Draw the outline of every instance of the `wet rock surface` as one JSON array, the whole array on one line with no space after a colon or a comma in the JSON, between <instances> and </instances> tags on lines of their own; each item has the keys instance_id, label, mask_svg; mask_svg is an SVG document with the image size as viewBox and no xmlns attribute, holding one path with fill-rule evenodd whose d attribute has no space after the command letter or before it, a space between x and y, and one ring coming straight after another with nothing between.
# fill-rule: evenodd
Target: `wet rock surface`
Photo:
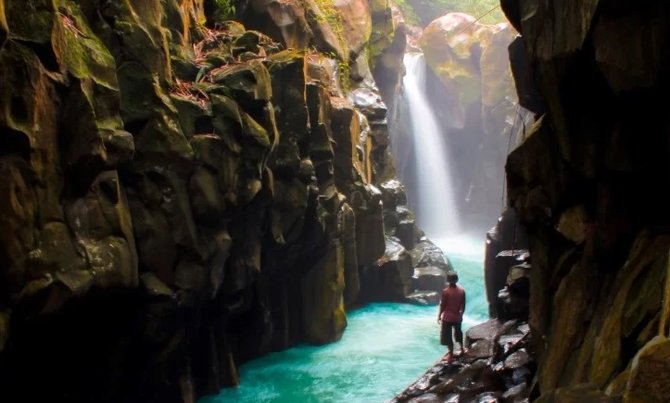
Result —
<instances>
[{"instance_id":1,"label":"wet rock surface","mask_svg":"<svg viewBox=\"0 0 670 403\"><path fill-rule=\"evenodd\" d=\"M236 10L242 22L223 21L219 2L197 0L100 2L0 0L0 171L4 179L0 189L0 329L0 401L191 402L201 396L238 383L237 365L256 356L304 342L320 344L339 340L346 326L346 309L374 295L381 299L403 300L411 291L413 263L408 252L419 239L401 185L386 186L390 199L378 187L393 181L395 173L388 149L387 110L371 73L369 62L382 69L391 84L386 96L391 97L404 44L389 3L337 2L331 9L313 2L246 2ZM362 275L374 267L383 286ZM367 44L374 39L375 53L367 58ZM385 215L398 217L386 224Z\"/></svg>"},{"instance_id":2,"label":"wet rock surface","mask_svg":"<svg viewBox=\"0 0 670 403\"><path fill-rule=\"evenodd\" d=\"M504 322L493 319L471 328L466 334L466 343L470 348L450 361L446 356L418 380L396 396L391 402L471 402L475 403L514 402L529 402L531 381L535 372L535 364L530 351L532 344L528 326L524 323L515 320Z\"/></svg>"},{"instance_id":3,"label":"wet rock surface","mask_svg":"<svg viewBox=\"0 0 670 403\"><path fill-rule=\"evenodd\" d=\"M652 355L663 355L659 338L667 337L668 253L668 194L660 190L670 183L667 141L668 118L658 105L668 91L668 58L650 55L668 54L666 45L656 40L656 35L669 36L670 12L667 2L623 3L613 1L573 2L568 8L533 0L502 1L505 11L522 36L524 50L516 49L512 61L532 76L537 91L526 85L517 85L520 95L535 112L545 112L526 132L523 143L509 155L506 166L510 204L527 230L531 258L529 323L537 344L537 378L539 401L668 401L667 391L653 386L667 383L664 371L648 372L642 368L655 366ZM644 363L636 379L631 378L635 365ZM635 52L641 49L651 57L643 57Z\"/></svg>"}]
</instances>

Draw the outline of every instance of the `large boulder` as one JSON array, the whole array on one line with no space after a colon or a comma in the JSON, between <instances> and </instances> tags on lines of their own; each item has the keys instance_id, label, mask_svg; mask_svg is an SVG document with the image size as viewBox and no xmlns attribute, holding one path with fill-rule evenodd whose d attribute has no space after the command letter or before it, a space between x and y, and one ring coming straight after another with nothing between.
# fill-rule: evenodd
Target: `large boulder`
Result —
<instances>
[{"instance_id":1,"label":"large boulder","mask_svg":"<svg viewBox=\"0 0 670 403\"><path fill-rule=\"evenodd\" d=\"M475 17L462 13L449 13L431 22L424 30L421 37L421 47L424 53L427 63L439 78L452 98L452 120L451 124L461 128L464 124L465 114L465 108L481 98L481 82L479 61L482 53L481 38L485 34L486 28L476 22Z\"/></svg>"},{"instance_id":2,"label":"large boulder","mask_svg":"<svg viewBox=\"0 0 670 403\"><path fill-rule=\"evenodd\" d=\"M442 250L425 237L423 237L410 252L410 253L414 267L422 267L429 266L436 267L446 272L447 271L452 270L451 264L445 256Z\"/></svg>"},{"instance_id":3,"label":"large boulder","mask_svg":"<svg viewBox=\"0 0 670 403\"><path fill-rule=\"evenodd\" d=\"M412 287L416 290L428 290L437 292L441 292L444 288L446 283L446 274L444 270L438 267L432 266L424 266L420 267L415 267L412 279Z\"/></svg>"},{"instance_id":4,"label":"large boulder","mask_svg":"<svg viewBox=\"0 0 670 403\"><path fill-rule=\"evenodd\" d=\"M366 290L364 297L368 299L386 301L404 301L411 290L413 270L410 257L406 250L396 239L388 238L386 241L386 249L383 256L375 263L366 268L363 272L363 279Z\"/></svg>"},{"instance_id":5,"label":"large boulder","mask_svg":"<svg viewBox=\"0 0 670 403\"><path fill-rule=\"evenodd\" d=\"M362 52L369 41L372 30L372 23L371 14L369 8L369 2L365 0L339 0L333 2L333 6L339 16L341 23L341 27L335 29L341 29L340 35L346 45L350 54L356 55Z\"/></svg>"}]
</instances>

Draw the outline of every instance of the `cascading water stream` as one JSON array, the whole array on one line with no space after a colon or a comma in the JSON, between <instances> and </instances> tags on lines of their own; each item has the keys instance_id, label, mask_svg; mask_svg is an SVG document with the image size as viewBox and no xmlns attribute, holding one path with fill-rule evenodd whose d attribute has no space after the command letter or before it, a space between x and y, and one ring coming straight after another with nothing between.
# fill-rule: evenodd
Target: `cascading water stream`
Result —
<instances>
[{"instance_id":1,"label":"cascading water stream","mask_svg":"<svg viewBox=\"0 0 670 403\"><path fill-rule=\"evenodd\" d=\"M439 125L431 107L425 95L425 79L426 67L422 53L407 53L404 58L406 72L403 82L404 92L408 106L411 123L413 144L415 158L411 159L410 164L414 164L412 171L416 173L416 198L412 202L418 224L430 237L441 238L459 233L459 223L449 164L449 151Z\"/></svg>"}]
</instances>

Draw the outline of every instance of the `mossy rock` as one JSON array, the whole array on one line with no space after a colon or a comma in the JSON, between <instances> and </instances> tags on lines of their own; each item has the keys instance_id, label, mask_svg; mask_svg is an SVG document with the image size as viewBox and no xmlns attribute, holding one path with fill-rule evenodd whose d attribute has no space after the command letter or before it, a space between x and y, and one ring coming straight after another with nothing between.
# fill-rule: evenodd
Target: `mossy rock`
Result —
<instances>
[{"instance_id":1,"label":"mossy rock","mask_svg":"<svg viewBox=\"0 0 670 403\"><path fill-rule=\"evenodd\" d=\"M210 110L211 106L209 103L201 102L197 99L189 98L180 95L172 94L170 97L173 104L178 111L177 116L182 130L186 138L190 139L197 134L201 134L212 133L213 129L211 125L212 114Z\"/></svg>"},{"instance_id":2,"label":"mossy rock","mask_svg":"<svg viewBox=\"0 0 670 403\"><path fill-rule=\"evenodd\" d=\"M266 58L265 63L271 74L275 69L281 69L285 67L290 64L297 63L304 63L304 59L306 55L306 51L297 49L287 49L270 55Z\"/></svg>"},{"instance_id":3,"label":"mossy rock","mask_svg":"<svg viewBox=\"0 0 670 403\"><path fill-rule=\"evenodd\" d=\"M189 59L177 56L171 53L171 64L174 75L177 79L184 81L193 82L197 79L200 68L194 61Z\"/></svg>"},{"instance_id":4,"label":"mossy rock","mask_svg":"<svg viewBox=\"0 0 670 403\"><path fill-rule=\"evenodd\" d=\"M150 119L161 107L161 99L157 92L162 92L160 86L154 77L152 73L139 63L135 62L125 62L119 66L118 71L119 84L121 91L121 114L125 123Z\"/></svg>"},{"instance_id":5,"label":"mossy rock","mask_svg":"<svg viewBox=\"0 0 670 403\"><path fill-rule=\"evenodd\" d=\"M345 0L341 1L333 2L335 10L340 17L340 21L341 27L335 29L340 40L344 43L343 47L347 48L350 55L359 55L364 49L366 45L370 40L372 31L372 23L368 0ZM337 32L339 28L342 32Z\"/></svg>"},{"instance_id":6,"label":"mossy rock","mask_svg":"<svg viewBox=\"0 0 670 403\"><path fill-rule=\"evenodd\" d=\"M373 13L383 11L390 9L391 5L391 4L390 0L370 0L369 4L370 12Z\"/></svg>"},{"instance_id":7,"label":"mossy rock","mask_svg":"<svg viewBox=\"0 0 670 403\"><path fill-rule=\"evenodd\" d=\"M307 22L311 30L313 35L311 43L320 52L334 55L338 60L343 61L348 60L349 50L344 35L344 28L342 22L342 16L338 14L333 2L329 0L306 0L303 4L307 18Z\"/></svg>"},{"instance_id":8,"label":"mossy rock","mask_svg":"<svg viewBox=\"0 0 670 403\"><path fill-rule=\"evenodd\" d=\"M21 40L41 44L46 44L50 43L54 26L56 22L56 13L58 2L57 0L36 0L30 2L30 6L22 1L3 1L4 13L3 17L10 33L12 37ZM27 11L26 6L31 8Z\"/></svg>"},{"instance_id":9,"label":"mossy rock","mask_svg":"<svg viewBox=\"0 0 670 403\"><path fill-rule=\"evenodd\" d=\"M215 51L207 55L204 63L210 71L215 68L230 64L234 61L233 57L230 53L226 52Z\"/></svg>"},{"instance_id":10,"label":"mossy rock","mask_svg":"<svg viewBox=\"0 0 670 403\"><path fill-rule=\"evenodd\" d=\"M74 76L80 79L91 79L97 84L111 89L118 90L115 60L107 48L90 28L78 5L68 0L62 0L55 18L56 21L52 38L53 49L61 65Z\"/></svg>"},{"instance_id":11,"label":"mossy rock","mask_svg":"<svg viewBox=\"0 0 670 403\"><path fill-rule=\"evenodd\" d=\"M248 138L252 139L254 143L261 147L265 149L270 149L271 145L270 137L268 132L265 127L264 127L248 114L246 113L242 113L242 124L244 132Z\"/></svg>"},{"instance_id":12,"label":"mossy rock","mask_svg":"<svg viewBox=\"0 0 670 403\"><path fill-rule=\"evenodd\" d=\"M123 52L120 56L119 65L125 62L131 61L139 63L158 77L159 81L163 83L172 81L172 75L170 61L169 30L163 27L163 9L158 2L129 2L125 1L109 6L115 10L111 12L114 19L114 29L117 36L123 38Z\"/></svg>"},{"instance_id":13,"label":"mossy rock","mask_svg":"<svg viewBox=\"0 0 670 403\"><path fill-rule=\"evenodd\" d=\"M206 227L216 227L221 225L222 214L225 208L222 197L219 191L216 177L217 171L211 169L207 167L200 166L195 168L194 172L189 181L189 193L194 216L198 223Z\"/></svg>"},{"instance_id":14,"label":"mossy rock","mask_svg":"<svg viewBox=\"0 0 670 403\"><path fill-rule=\"evenodd\" d=\"M268 58L265 63L272 78L273 91L271 100L276 112L278 126L283 138L302 139L306 132L308 118L306 109L305 88L307 83L306 68L307 64L305 52L288 50L280 52Z\"/></svg>"},{"instance_id":15,"label":"mossy rock","mask_svg":"<svg viewBox=\"0 0 670 403\"><path fill-rule=\"evenodd\" d=\"M231 36L239 36L243 35L246 31L245 26L241 22L233 20L228 20L218 24L221 29L228 32Z\"/></svg>"},{"instance_id":16,"label":"mossy rock","mask_svg":"<svg viewBox=\"0 0 670 403\"><path fill-rule=\"evenodd\" d=\"M240 133L242 128L242 112L237 102L230 97L212 93L210 96L212 108L213 124L215 132L223 138L235 135Z\"/></svg>"},{"instance_id":17,"label":"mossy rock","mask_svg":"<svg viewBox=\"0 0 670 403\"><path fill-rule=\"evenodd\" d=\"M269 73L261 61L252 61L242 64L225 66L218 70L212 73L213 81L217 84L224 86L229 89L234 98L241 102L268 101L271 99L272 93L271 79Z\"/></svg>"},{"instance_id":18,"label":"mossy rock","mask_svg":"<svg viewBox=\"0 0 670 403\"><path fill-rule=\"evenodd\" d=\"M190 142L192 149L194 150L195 160L210 168L218 171L220 169L225 145L222 139L218 136L213 134L209 135L201 134L193 137Z\"/></svg>"},{"instance_id":19,"label":"mossy rock","mask_svg":"<svg viewBox=\"0 0 670 403\"><path fill-rule=\"evenodd\" d=\"M170 41L171 49L178 48L183 48L187 49L191 47L192 38L191 35L192 30L199 25L204 17L200 13L200 1L194 1L186 2L175 0L165 0L163 3L164 14L163 19L163 25L169 30L170 36Z\"/></svg>"},{"instance_id":20,"label":"mossy rock","mask_svg":"<svg viewBox=\"0 0 670 403\"><path fill-rule=\"evenodd\" d=\"M266 53L272 52L278 50L278 45L268 36L260 32L252 30L248 30L236 38L233 42L233 55L237 56L246 51L250 52L258 56L262 49Z\"/></svg>"},{"instance_id":21,"label":"mossy rock","mask_svg":"<svg viewBox=\"0 0 670 403\"><path fill-rule=\"evenodd\" d=\"M428 64L433 71L447 88L449 92L456 95L462 105L470 105L481 98L479 63L480 41L479 33L482 28L473 17L463 13L450 13L431 22L423 31L420 44Z\"/></svg>"},{"instance_id":22,"label":"mossy rock","mask_svg":"<svg viewBox=\"0 0 670 403\"><path fill-rule=\"evenodd\" d=\"M192 170L193 151L188 141L184 135L177 121L166 113L163 113L155 118L150 120L148 124L135 136L136 156L134 163L143 169L154 167L163 167L182 175L186 175Z\"/></svg>"},{"instance_id":23,"label":"mossy rock","mask_svg":"<svg viewBox=\"0 0 670 403\"><path fill-rule=\"evenodd\" d=\"M70 92L64 99L64 107L62 111L63 119L63 127L66 134L61 137L64 166L73 172L80 170L84 172L88 171L93 174L106 162L107 156L102 137L98 133L94 108L91 102L90 85L85 81L78 81L71 86Z\"/></svg>"},{"instance_id":24,"label":"mossy rock","mask_svg":"<svg viewBox=\"0 0 670 403\"><path fill-rule=\"evenodd\" d=\"M128 163L133 159L135 151L134 138L129 132L122 130L102 130L101 134L107 154L107 159L106 163L108 168L117 168Z\"/></svg>"}]
</instances>

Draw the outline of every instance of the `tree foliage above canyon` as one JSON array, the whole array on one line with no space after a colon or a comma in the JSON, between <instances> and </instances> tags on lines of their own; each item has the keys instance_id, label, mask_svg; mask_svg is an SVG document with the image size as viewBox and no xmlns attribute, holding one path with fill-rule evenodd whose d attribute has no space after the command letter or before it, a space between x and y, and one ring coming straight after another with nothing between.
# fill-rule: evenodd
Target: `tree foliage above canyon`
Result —
<instances>
[{"instance_id":1,"label":"tree foliage above canyon","mask_svg":"<svg viewBox=\"0 0 670 403\"><path fill-rule=\"evenodd\" d=\"M400 8L408 21L413 24L424 26L428 24L433 20L449 12L464 12L472 15L484 24L493 24L506 21L505 17L500 8L498 0L393 0Z\"/></svg>"}]
</instances>

